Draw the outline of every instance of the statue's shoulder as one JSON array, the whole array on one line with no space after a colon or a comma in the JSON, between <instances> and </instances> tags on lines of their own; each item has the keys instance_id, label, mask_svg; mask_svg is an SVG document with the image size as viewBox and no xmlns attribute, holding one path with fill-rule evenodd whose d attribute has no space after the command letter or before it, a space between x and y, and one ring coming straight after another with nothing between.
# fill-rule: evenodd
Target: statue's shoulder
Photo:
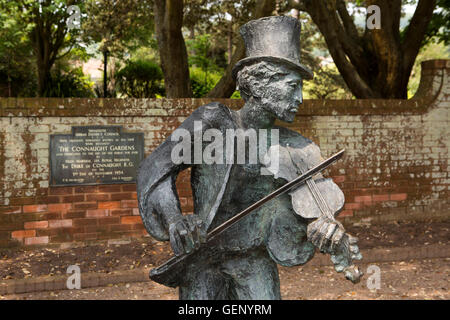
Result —
<instances>
[{"instance_id":1,"label":"statue's shoulder","mask_svg":"<svg viewBox=\"0 0 450 320\"><path fill-rule=\"evenodd\" d=\"M215 123L220 123L223 121L227 122L232 121L231 110L226 106L218 102L213 102L203 105L194 110L191 116L195 120L199 120L206 121L212 124Z\"/></svg>"},{"instance_id":2,"label":"statue's shoulder","mask_svg":"<svg viewBox=\"0 0 450 320\"><path fill-rule=\"evenodd\" d=\"M289 145L291 147L304 148L308 146L309 146L317 148L319 147L311 140L305 137L298 132L281 126L274 126L274 128L279 130L279 137L280 145L285 146Z\"/></svg>"},{"instance_id":3,"label":"statue's shoulder","mask_svg":"<svg viewBox=\"0 0 450 320\"><path fill-rule=\"evenodd\" d=\"M292 148L300 150L306 154L308 158L310 158L311 163L316 163L321 161L321 152L319 146L309 139L305 137L298 132L284 127L278 126L273 126L279 130L279 142L280 146L286 147L288 146Z\"/></svg>"}]
</instances>

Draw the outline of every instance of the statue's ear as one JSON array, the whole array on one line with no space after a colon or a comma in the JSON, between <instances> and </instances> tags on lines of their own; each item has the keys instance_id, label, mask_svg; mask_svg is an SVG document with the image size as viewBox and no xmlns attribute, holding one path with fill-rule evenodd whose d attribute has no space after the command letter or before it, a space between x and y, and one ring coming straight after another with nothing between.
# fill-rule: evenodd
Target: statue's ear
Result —
<instances>
[{"instance_id":1,"label":"statue's ear","mask_svg":"<svg viewBox=\"0 0 450 320\"><path fill-rule=\"evenodd\" d=\"M259 99L263 96L264 92L264 89L262 83L259 79L254 79L251 83L247 91L249 95L257 99Z\"/></svg>"}]
</instances>

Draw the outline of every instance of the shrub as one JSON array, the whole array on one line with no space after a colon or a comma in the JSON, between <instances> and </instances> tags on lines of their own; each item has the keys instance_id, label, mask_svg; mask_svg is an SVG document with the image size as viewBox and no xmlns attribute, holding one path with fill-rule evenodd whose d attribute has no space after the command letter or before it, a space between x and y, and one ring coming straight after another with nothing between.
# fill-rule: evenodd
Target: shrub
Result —
<instances>
[{"instance_id":1,"label":"shrub","mask_svg":"<svg viewBox=\"0 0 450 320\"><path fill-rule=\"evenodd\" d=\"M81 67L65 72L59 69L52 73L51 80L50 79L51 85L47 88L49 88L44 94L44 96L49 97L94 97L93 82L89 81L88 76L84 75Z\"/></svg>"},{"instance_id":2,"label":"shrub","mask_svg":"<svg viewBox=\"0 0 450 320\"><path fill-rule=\"evenodd\" d=\"M164 88L162 84L163 74L158 64L150 60L138 59L140 60L129 60L124 67L117 72L115 76L118 92L129 97L142 98L153 98L164 95Z\"/></svg>"},{"instance_id":3,"label":"shrub","mask_svg":"<svg viewBox=\"0 0 450 320\"><path fill-rule=\"evenodd\" d=\"M190 70L190 80L194 98L199 98L203 97L211 90L212 90L217 83L221 79L221 74L216 72L211 72L205 73L202 69L193 67Z\"/></svg>"}]
</instances>

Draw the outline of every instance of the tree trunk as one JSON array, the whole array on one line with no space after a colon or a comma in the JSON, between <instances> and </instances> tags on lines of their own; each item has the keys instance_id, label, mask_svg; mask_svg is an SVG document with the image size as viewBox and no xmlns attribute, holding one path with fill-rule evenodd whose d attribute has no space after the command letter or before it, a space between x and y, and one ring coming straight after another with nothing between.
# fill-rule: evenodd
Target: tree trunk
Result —
<instances>
[{"instance_id":1,"label":"tree trunk","mask_svg":"<svg viewBox=\"0 0 450 320\"><path fill-rule=\"evenodd\" d=\"M232 19L230 22L229 20L229 25L227 37L227 46L228 56L227 63L229 64L231 63L232 53L232 49L233 31L233 24Z\"/></svg>"},{"instance_id":2,"label":"tree trunk","mask_svg":"<svg viewBox=\"0 0 450 320\"><path fill-rule=\"evenodd\" d=\"M107 68L108 56L108 52L109 51L105 50L103 52L104 63L103 76L103 97L106 98L107 98Z\"/></svg>"},{"instance_id":3,"label":"tree trunk","mask_svg":"<svg viewBox=\"0 0 450 320\"><path fill-rule=\"evenodd\" d=\"M50 19L42 19L41 14L38 9L34 9L33 15L34 13L33 21L35 26L31 33L30 37L32 42L36 58L38 77L38 95L41 96L47 95L51 84L51 69L57 59L57 55L64 43L64 40L67 33L65 22L57 21L57 26L56 31L53 24L56 23ZM72 3L72 1L68 1L68 5Z\"/></svg>"},{"instance_id":4,"label":"tree trunk","mask_svg":"<svg viewBox=\"0 0 450 320\"><path fill-rule=\"evenodd\" d=\"M245 47L242 39L240 39L233 55L224 75L212 90L208 93L207 97L212 98L229 98L233 94L236 89L236 84L233 78L231 73L233 67L237 62L245 57ZM263 17L271 15L275 7L275 0L262 0L257 2L255 9L252 15L253 19L257 19Z\"/></svg>"},{"instance_id":5,"label":"tree trunk","mask_svg":"<svg viewBox=\"0 0 450 320\"><path fill-rule=\"evenodd\" d=\"M36 26L34 31L35 41L34 49L36 58L38 78L38 95L41 97L47 95L49 90L49 86L51 78L50 69L51 71L52 64L50 61L50 43L48 38L46 38L39 26Z\"/></svg>"},{"instance_id":6,"label":"tree trunk","mask_svg":"<svg viewBox=\"0 0 450 320\"><path fill-rule=\"evenodd\" d=\"M162 70L164 74L164 79L166 94L167 98L175 98L192 97L192 92L190 82L188 60L187 51L182 33L183 13L183 0L155 0L154 5L154 9L156 32L158 43Z\"/></svg>"}]
</instances>

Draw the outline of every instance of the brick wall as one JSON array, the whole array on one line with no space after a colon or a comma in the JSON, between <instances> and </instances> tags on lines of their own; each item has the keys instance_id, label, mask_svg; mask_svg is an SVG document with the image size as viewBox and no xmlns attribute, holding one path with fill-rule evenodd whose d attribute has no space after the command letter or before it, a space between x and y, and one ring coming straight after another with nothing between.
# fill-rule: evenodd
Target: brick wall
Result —
<instances>
[{"instance_id":1,"label":"brick wall","mask_svg":"<svg viewBox=\"0 0 450 320\"><path fill-rule=\"evenodd\" d=\"M136 189L134 184L64 187L49 187L49 135L69 133L73 125L122 125L127 132L145 132L145 153L149 154L159 144L197 107L211 101L206 99L43 99L0 99L0 247L53 243L58 244L76 241L95 241L127 237L139 237L146 234L137 211ZM340 215L345 222L370 221L374 223L391 220L449 219L449 173L448 160L449 156L450 60L434 60L423 63L421 85L413 100L305 100L294 123L287 125L315 141L321 148L323 156L327 156L342 148L346 148L346 156L327 172L344 191L347 205ZM183 210L188 213L193 211L188 171L178 176L177 185ZM242 100L218 100L235 109L242 106Z\"/></svg>"}]
</instances>

